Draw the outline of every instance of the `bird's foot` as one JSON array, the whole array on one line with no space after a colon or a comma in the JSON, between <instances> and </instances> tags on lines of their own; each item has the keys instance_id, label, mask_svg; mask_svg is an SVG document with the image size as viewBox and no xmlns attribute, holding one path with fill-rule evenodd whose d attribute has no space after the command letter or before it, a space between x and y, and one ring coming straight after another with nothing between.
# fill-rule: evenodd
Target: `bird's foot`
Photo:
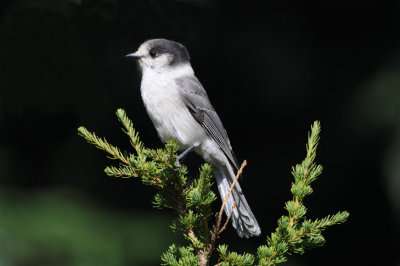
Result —
<instances>
[{"instance_id":1,"label":"bird's foot","mask_svg":"<svg viewBox=\"0 0 400 266\"><path fill-rule=\"evenodd\" d=\"M177 156L176 160L176 164L175 162L177 169L179 169L181 168L181 166L180 162Z\"/></svg>"},{"instance_id":2,"label":"bird's foot","mask_svg":"<svg viewBox=\"0 0 400 266\"><path fill-rule=\"evenodd\" d=\"M176 157L176 165L178 169L181 167L181 164L179 163L183 162L183 161L188 153L194 148L195 148L195 145L192 145Z\"/></svg>"}]
</instances>

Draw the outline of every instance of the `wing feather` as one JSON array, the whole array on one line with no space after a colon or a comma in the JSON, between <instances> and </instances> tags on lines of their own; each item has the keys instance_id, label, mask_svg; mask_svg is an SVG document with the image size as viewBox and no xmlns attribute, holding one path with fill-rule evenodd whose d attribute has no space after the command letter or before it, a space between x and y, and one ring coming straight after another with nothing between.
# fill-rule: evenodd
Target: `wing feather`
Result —
<instances>
[{"instance_id":1,"label":"wing feather","mask_svg":"<svg viewBox=\"0 0 400 266\"><path fill-rule=\"evenodd\" d=\"M190 112L196 120L206 131L209 136L216 142L235 168L238 169L238 164L235 156L233 153L232 148L227 133L222 124L221 120L212 106L205 90L196 77L191 77L187 76L182 78L177 79L180 95L185 104Z\"/></svg>"}]
</instances>

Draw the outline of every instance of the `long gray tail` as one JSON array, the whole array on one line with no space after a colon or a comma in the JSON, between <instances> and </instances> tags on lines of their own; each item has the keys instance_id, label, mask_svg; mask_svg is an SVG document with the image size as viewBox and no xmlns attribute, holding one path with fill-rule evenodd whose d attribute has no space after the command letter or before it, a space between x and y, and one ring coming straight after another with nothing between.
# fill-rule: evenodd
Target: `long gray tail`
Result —
<instances>
[{"instance_id":1,"label":"long gray tail","mask_svg":"<svg viewBox=\"0 0 400 266\"><path fill-rule=\"evenodd\" d=\"M232 213L231 219L233 227L235 228L239 236L248 238L252 236L257 236L261 234L261 230L256 219L249 206L244 196L240 186L237 181L227 201L224 209L227 216L230 214L233 205L236 201L236 206ZM234 172L229 163L225 165L213 166L214 173L216 178L218 189L223 202L227 193L228 193L235 176Z\"/></svg>"}]
</instances>

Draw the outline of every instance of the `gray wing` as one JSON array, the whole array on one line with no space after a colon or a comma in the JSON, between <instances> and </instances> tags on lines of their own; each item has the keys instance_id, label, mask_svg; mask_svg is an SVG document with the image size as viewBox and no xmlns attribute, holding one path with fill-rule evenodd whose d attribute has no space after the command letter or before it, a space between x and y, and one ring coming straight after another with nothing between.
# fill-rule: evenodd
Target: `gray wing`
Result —
<instances>
[{"instance_id":1,"label":"gray wing","mask_svg":"<svg viewBox=\"0 0 400 266\"><path fill-rule=\"evenodd\" d=\"M188 109L193 116L206 131L211 138L217 143L234 167L238 170L238 164L231 147L229 139L220 119L211 104L205 90L196 77L189 77L188 76L177 79L180 95Z\"/></svg>"}]
</instances>

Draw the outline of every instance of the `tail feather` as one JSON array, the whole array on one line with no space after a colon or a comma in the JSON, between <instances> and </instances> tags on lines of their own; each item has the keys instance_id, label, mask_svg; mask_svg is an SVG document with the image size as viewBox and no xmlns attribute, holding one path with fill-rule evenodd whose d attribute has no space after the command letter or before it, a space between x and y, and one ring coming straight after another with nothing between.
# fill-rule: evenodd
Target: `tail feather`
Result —
<instances>
[{"instance_id":1,"label":"tail feather","mask_svg":"<svg viewBox=\"0 0 400 266\"><path fill-rule=\"evenodd\" d=\"M261 230L256 219L249 206L244 196L240 186L237 181L225 205L225 211L226 215L229 215L232 209L234 202L236 202L236 206L233 211L231 218L232 224L235 229L240 237L246 237L257 236L261 234ZM228 193L235 176L234 172L229 163L225 165L217 166L213 166L219 192L223 202L227 193Z\"/></svg>"}]
</instances>

